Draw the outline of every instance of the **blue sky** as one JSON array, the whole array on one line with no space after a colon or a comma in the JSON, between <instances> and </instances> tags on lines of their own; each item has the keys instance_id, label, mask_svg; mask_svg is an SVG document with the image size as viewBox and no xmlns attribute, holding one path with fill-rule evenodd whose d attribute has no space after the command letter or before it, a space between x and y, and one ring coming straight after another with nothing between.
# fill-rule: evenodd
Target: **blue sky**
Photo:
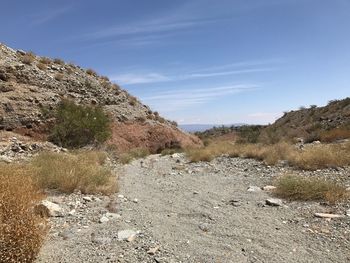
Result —
<instances>
[{"instance_id":1,"label":"blue sky","mask_svg":"<svg viewBox=\"0 0 350 263\"><path fill-rule=\"evenodd\" d=\"M271 123L285 111L312 104L325 105L329 100L343 98L350 95L350 0L168 0L108 0L92 1L86 0L32 1L1 0L0 41L14 48L30 50L40 55L60 58L87 68L93 68L101 74L107 76L167 118L183 123L204 123L223 124L243 122L248 123Z\"/></svg>"}]
</instances>

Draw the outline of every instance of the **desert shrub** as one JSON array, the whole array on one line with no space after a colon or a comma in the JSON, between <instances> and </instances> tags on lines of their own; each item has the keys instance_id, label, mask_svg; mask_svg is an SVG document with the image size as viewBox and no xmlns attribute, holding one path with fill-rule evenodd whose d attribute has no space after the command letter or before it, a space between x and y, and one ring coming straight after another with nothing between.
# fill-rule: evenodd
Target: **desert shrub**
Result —
<instances>
[{"instance_id":1,"label":"desert shrub","mask_svg":"<svg viewBox=\"0 0 350 263\"><path fill-rule=\"evenodd\" d=\"M136 97L132 96L129 98L129 104L133 106L135 106L137 104L137 100Z\"/></svg>"},{"instance_id":2,"label":"desert shrub","mask_svg":"<svg viewBox=\"0 0 350 263\"><path fill-rule=\"evenodd\" d=\"M46 70L47 69L47 65L40 62L37 64L37 67L41 70Z\"/></svg>"},{"instance_id":3,"label":"desert shrub","mask_svg":"<svg viewBox=\"0 0 350 263\"><path fill-rule=\"evenodd\" d=\"M34 207L43 197L34 184L32 178L32 174L29 168L16 165L4 164L0 164L0 262L34 262L42 244L46 231L45 222L39 216L34 213Z\"/></svg>"},{"instance_id":4,"label":"desert shrub","mask_svg":"<svg viewBox=\"0 0 350 263\"><path fill-rule=\"evenodd\" d=\"M257 125L246 125L238 128L239 133L239 137L238 142L245 143L256 143L258 142L262 127L263 126Z\"/></svg>"},{"instance_id":5,"label":"desert shrub","mask_svg":"<svg viewBox=\"0 0 350 263\"><path fill-rule=\"evenodd\" d=\"M121 163L126 164L130 163L132 160L137 159L143 158L149 155L150 153L148 149L146 148L135 148L125 153L120 154L118 158Z\"/></svg>"},{"instance_id":6,"label":"desert shrub","mask_svg":"<svg viewBox=\"0 0 350 263\"><path fill-rule=\"evenodd\" d=\"M88 75L95 76L96 78L97 74L96 71L95 71L92 69L87 69L86 72Z\"/></svg>"},{"instance_id":7,"label":"desert shrub","mask_svg":"<svg viewBox=\"0 0 350 263\"><path fill-rule=\"evenodd\" d=\"M54 80L61 81L62 81L64 77L65 76L61 73L56 73L58 74L55 74L54 78L56 79Z\"/></svg>"},{"instance_id":8,"label":"desert shrub","mask_svg":"<svg viewBox=\"0 0 350 263\"><path fill-rule=\"evenodd\" d=\"M54 114L56 120L49 138L53 142L61 146L71 148L84 146L93 143L103 143L110 135L110 120L100 107L76 105L73 101L63 100L59 105Z\"/></svg>"},{"instance_id":9,"label":"desert shrub","mask_svg":"<svg viewBox=\"0 0 350 263\"><path fill-rule=\"evenodd\" d=\"M52 61L55 61L53 62L60 65L64 65L65 64L63 60L58 58L56 58Z\"/></svg>"},{"instance_id":10,"label":"desert shrub","mask_svg":"<svg viewBox=\"0 0 350 263\"><path fill-rule=\"evenodd\" d=\"M338 128L327 131L322 131L319 137L320 141L325 142L333 142L339 140L350 138L350 129L340 128Z\"/></svg>"},{"instance_id":11,"label":"desert shrub","mask_svg":"<svg viewBox=\"0 0 350 263\"><path fill-rule=\"evenodd\" d=\"M297 149L295 146L285 142L281 142L277 144L270 145L262 144L246 144L221 142L211 141L208 146L196 149L187 149L186 153L191 162L210 161L216 157L225 154L229 155L231 157L252 158L262 161L268 165L272 165L276 164L281 160L287 160L290 165L301 169L310 170L314 170L335 167L342 167L350 165L350 142L344 144L326 145L314 145L306 147L302 150Z\"/></svg>"},{"instance_id":12,"label":"desert shrub","mask_svg":"<svg viewBox=\"0 0 350 263\"><path fill-rule=\"evenodd\" d=\"M31 52L26 53L23 57L22 55L21 62L28 65L29 65L33 63L35 59L35 55Z\"/></svg>"},{"instance_id":13,"label":"desert shrub","mask_svg":"<svg viewBox=\"0 0 350 263\"><path fill-rule=\"evenodd\" d=\"M108 77L106 76L101 76L100 79L105 82L109 82L110 81Z\"/></svg>"},{"instance_id":14,"label":"desert shrub","mask_svg":"<svg viewBox=\"0 0 350 263\"><path fill-rule=\"evenodd\" d=\"M327 168L337 167L341 167L350 165L350 143L345 144L327 145L322 144L318 145L314 145L307 147L302 151L296 152L288 157L288 160L290 164L301 169L310 170L322 169Z\"/></svg>"},{"instance_id":15,"label":"desert shrub","mask_svg":"<svg viewBox=\"0 0 350 263\"><path fill-rule=\"evenodd\" d=\"M73 154L55 153L43 153L36 157L32 162L33 169L35 170L36 178L39 186L44 189L52 189L67 193L71 193L77 190L81 191L83 193L96 193L111 194L117 190L117 181L110 168L105 163L107 157L105 153L94 151L84 151Z\"/></svg>"},{"instance_id":16,"label":"desert shrub","mask_svg":"<svg viewBox=\"0 0 350 263\"><path fill-rule=\"evenodd\" d=\"M327 201L331 203L335 203L339 201L343 200L349 197L349 195L345 187L339 185L332 181L314 177L305 177L294 175L287 174L280 177L276 180L275 184L276 188L274 194L280 197L285 198L291 200L298 200L307 201L311 200L320 201Z\"/></svg>"},{"instance_id":17,"label":"desert shrub","mask_svg":"<svg viewBox=\"0 0 350 263\"><path fill-rule=\"evenodd\" d=\"M41 57L39 60L40 63L47 65L51 63L51 59L46 57Z\"/></svg>"}]
</instances>

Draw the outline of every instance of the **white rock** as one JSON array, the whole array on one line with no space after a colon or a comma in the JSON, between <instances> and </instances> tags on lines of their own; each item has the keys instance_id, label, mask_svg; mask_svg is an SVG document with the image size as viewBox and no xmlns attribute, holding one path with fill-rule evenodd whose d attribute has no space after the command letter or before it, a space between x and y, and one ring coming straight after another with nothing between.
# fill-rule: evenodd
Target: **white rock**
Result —
<instances>
[{"instance_id":1,"label":"white rock","mask_svg":"<svg viewBox=\"0 0 350 263\"><path fill-rule=\"evenodd\" d=\"M322 213L315 213L315 215L314 213L315 217L324 218L333 219L338 218L342 218L345 216L343 215L334 214Z\"/></svg>"},{"instance_id":2,"label":"white rock","mask_svg":"<svg viewBox=\"0 0 350 263\"><path fill-rule=\"evenodd\" d=\"M262 191L260 187L254 186L249 186L247 190L249 192L258 192Z\"/></svg>"},{"instance_id":3,"label":"white rock","mask_svg":"<svg viewBox=\"0 0 350 263\"><path fill-rule=\"evenodd\" d=\"M170 156L173 158L180 158L181 156L181 154L177 153L175 153Z\"/></svg>"},{"instance_id":4,"label":"white rock","mask_svg":"<svg viewBox=\"0 0 350 263\"><path fill-rule=\"evenodd\" d=\"M118 197L119 198L124 199L124 195L119 194Z\"/></svg>"},{"instance_id":5,"label":"white rock","mask_svg":"<svg viewBox=\"0 0 350 263\"><path fill-rule=\"evenodd\" d=\"M346 215L350 217L350 208L348 211L347 209Z\"/></svg>"},{"instance_id":6,"label":"white rock","mask_svg":"<svg viewBox=\"0 0 350 263\"><path fill-rule=\"evenodd\" d=\"M102 216L99 221L101 223L105 223L109 221L109 218L106 216Z\"/></svg>"},{"instance_id":7,"label":"white rock","mask_svg":"<svg viewBox=\"0 0 350 263\"><path fill-rule=\"evenodd\" d=\"M133 240L136 237L137 233L136 231L127 229L128 230L124 230L118 231L118 240L121 241L128 240L129 242Z\"/></svg>"},{"instance_id":8,"label":"white rock","mask_svg":"<svg viewBox=\"0 0 350 263\"><path fill-rule=\"evenodd\" d=\"M157 246L156 247L150 248L147 252L147 254L151 255L155 255L155 254L159 249L161 247Z\"/></svg>"},{"instance_id":9,"label":"white rock","mask_svg":"<svg viewBox=\"0 0 350 263\"><path fill-rule=\"evenodd\" d=\"M138 199L136 198L134 199L133 200L134 203L138 203Z\"/></svg>"},{"instance_id":10,"label":"white rock","mask_svg":"<svg viewBox=\"0 0 350 263\"><path fill-rule=\"evenodd\" d=\"M43 206L47 208L48 213L50 217L59 217L63 216L63 210L59 205L54 203L47 200L43 200L41 203Z\"/></svg>"},{"instance_id":11,"label":"white rock","mask_svg":"<svg viewBox=\"0 0 350 263\"><path fill-rule=\"evenodd\" d=\"M276 189L276 187L271 185L266 185L268 186L264 186L263 189L265 191L272 191Z\"/></svg>"},{"instance_id":12,"label":"white rock","mask_svg":"<svg viewBox=\"0 0 350 263\"><path fill-rule=\"evenodd\" d=\"M104 215L108 218L111 219L117 219L121 218L121 215L120 215L116 213L112 213L108 212Z\"/></svg>"},{"instance_id":13,"label":"white rock","mask_svg":"<svg viewBox=\"0 0 350 263\"><path fill-rule=\"evenodd\" d=\"M265 201L267 205L274 206L279 206L283 205L283 201L280 199L274 198L270 198Z\"/></svg>"}]
</instances>

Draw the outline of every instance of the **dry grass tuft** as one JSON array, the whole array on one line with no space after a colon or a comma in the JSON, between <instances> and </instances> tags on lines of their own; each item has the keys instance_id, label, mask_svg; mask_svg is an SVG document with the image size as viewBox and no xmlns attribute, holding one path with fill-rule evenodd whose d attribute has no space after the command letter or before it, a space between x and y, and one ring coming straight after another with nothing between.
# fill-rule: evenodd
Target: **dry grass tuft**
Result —
<instances>
[{"instance_id":1,"label":"dry grass tuft","mask_svg":"<svg viewBox=\"0 0 350 263\"><path fill-rule=\"evenodd\" d=\"M118 160L123 164L127 164L131 162L132 160L137 159L144 158L150 154L149 150L145 148L135 148L129 151L130 152L120 154Z\"/></svg>"},{"instance_id":2,"label":"dry grass tuft","mask_svg":"<svg viewBox=\"0 0 350 263\"><path fill-rule=\"evenodd\" d=\"M65 76L61 73L56 73L58 74L55 74L54 78L56 79L54 80L61 81L62 81L64 77Z\"/></svg>"},{"instance_id":3,"label":"dry grass tuft","mask_svg":"<svg viewBox=\"0 0 350 263\"><path fill-rule=\"evenodd\" d=\"M50 58L46 57L41 57L39 61L41 63L47 65L51 64L51 62L52 62Z\"/></svg>"},{"instance_id":4,"label":"dry grass tuft","mask_svg":"<svg viewBox=\"0 0 350 263\"><path fill-rule=\"evenodd\" d=\"M336 167L342 167L350 165L350 143L340 144L330 144L310 145L301 150L290 144L282 142L280 143L270 145L258 144L237 144L217 141L219 142L211 142L208 146L197 149L190 149L186 151L187 155L192 162L205 161L210 161L216 157L224 154L228 154L231 157L253 158L262 161L268 165L274 165L283 160L287 160L289 164L300 169L313 170Z\"/></svg>"},{"instance_id":5,"label":"dry grass tuft","mask_svg":"<svg viewBox=\"0 0 350 263\"><path fill-rule=\"evenodd\" d=\"M41 70L46 70L47 69L47 65L43 63L39 62L37 65L37 67Z\"/></svg>"},{"instance_id":6,"label":"dry grass tuft","mask_svg":"<svg viewBox=\"0 0 350 263\"><path fill-rule=\"evenodd\" d=\"M60 65L64 65L65 64L63 60L58 58L56 58L52 61L55 61L53 62Z\"/></svg>"},{"instance_id":7,"label":"dry grass tuft","mask_svg":"<svg viewBox=\"0 0 350 263\"><path fill-rule=\"evenodd\" d=\"M97 72L92 69L87 69L86 72L87 74L93 76L97 77L99 75L96 73Z\"/></svg>"},{"instance_id":8,"label":"dry grass tuft","mask_svg":"<svg viewBox=\"0 0 350 263\"><path fill-rule=\"evenodd\" d=\"M339 185L332 181L313 177L308 178L300 176L287 174L282 176L276 180L275 186L277 187L274 192L274 194L280 197L291 200L312 201L310 200L321 201L326 201L333 204L346 199L349 198L349 194L345 187Z\"/></svg>"},{"instance_id":9,"label":"dry grass tuft","mask_svg":"<svg viewBox=\"0 0 350 263\"><path fill-rule=\"evenodd\" d=\"M43 197L33 183L32 178L32 173L28 168L16 165L4 164L0 164L0 262L34 262L41 246L46 232L45 221L34 213L34 207Z\"/></svg>"},{"instance_id":10,"label":"dry grass tuft","mask_svg":"<svg viewBox=\"0 0 350 263\"><path fill-rule=\"evenodd\" d=\"M67 193L71 193L77 190L81 191L83 193L95 193L110 194L116 192L117 188L117 181L116 177L112 172L110 168L105 165L105 162L107 157L105 153L94 151L89 151L87 152L79 152L75 154L43 153L33 160L32 165L37 175L37 181L41 188L46 189L55 189Z\"/></svg>"},{"instance_id":11,"label":"dry grass tuft","mask_svg":"<svg viewBox=\"0 0 350 263\"><path fill-rule=\"evenodd\" d=\"M338 128L322 132L320 135L320 140L323 142L333 142L339 140L346 139L350 138L350 131L349 129L345 129Z\"/></svg>"},{"instance_id":12,"label":"dry grass tuft","mask_svg":"<svg viewBox=\"0 0 350 263\"><path fill-rule=\"evenodd\" d=\"M297 152L293 152L287 159L290 163L292 165L302 169L309 170L313 170L327 168L338 167L342 167L350 165L350 143L345 144L338 144L316 145L308 147L302 151Z\"/></svg>"},{"instance_id":13,"label":"dry grass tuft","mask_svg":"<svg viewBox=\"0 0 350 263\"><path fill-rule=\"evenodd\" d=\"M23 57L22 55L21 62L25 64L30 65L34 62L35 58L35 57L34 53L30 52L26 53Z\"/></svg>"}]
</instances>

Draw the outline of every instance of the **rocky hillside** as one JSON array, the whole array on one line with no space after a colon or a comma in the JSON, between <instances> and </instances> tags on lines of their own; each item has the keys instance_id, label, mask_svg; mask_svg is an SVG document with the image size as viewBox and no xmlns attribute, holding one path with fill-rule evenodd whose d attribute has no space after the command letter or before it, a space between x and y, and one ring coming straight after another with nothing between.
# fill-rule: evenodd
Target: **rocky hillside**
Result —
<instances>
[{"instance_id":1,"label":"rocky hillside","mask_svg":"<svg viewBox=\"0 0 350 263\"><path fill-rule=\"evenodd\" d=\"M136 147L147 147L153 152L176 145L180 145L184 147L202 144L196 137L184 133L176 127L176 124L165 119L122 89L118 85L111 83L107 77L100 76L90 68L86 70L72 64L66 64L63 60L36 56L34 53L14 50L0 43L0 130L10 131L42 139L46 139L48 123L43 114L43 109L52 110L64 98L73 100L79 104L89 104L102 106L105 111L113 118L113 134L109 143L115 144L118 150L123 151Z\"/></svg>"},{"instance_id":2,"label":"rocky hillside","mask_svg":"<svg viewBox=\"0 0 350 263\"><path fill-rule=\"evenodd\" d=\"M342 100L338 100L330 101L325 107L317 107L313 105L308 108L301 107L299 110L287 112L274 123L266 127L262 135L268 137L278 139L285 138L292 139L290 138L300 137L307 141L322 140L322 138L331 140L332 138L337 139L337 137L350 137L350 99L349 97Z\"/></svg>"}]
</instances>

